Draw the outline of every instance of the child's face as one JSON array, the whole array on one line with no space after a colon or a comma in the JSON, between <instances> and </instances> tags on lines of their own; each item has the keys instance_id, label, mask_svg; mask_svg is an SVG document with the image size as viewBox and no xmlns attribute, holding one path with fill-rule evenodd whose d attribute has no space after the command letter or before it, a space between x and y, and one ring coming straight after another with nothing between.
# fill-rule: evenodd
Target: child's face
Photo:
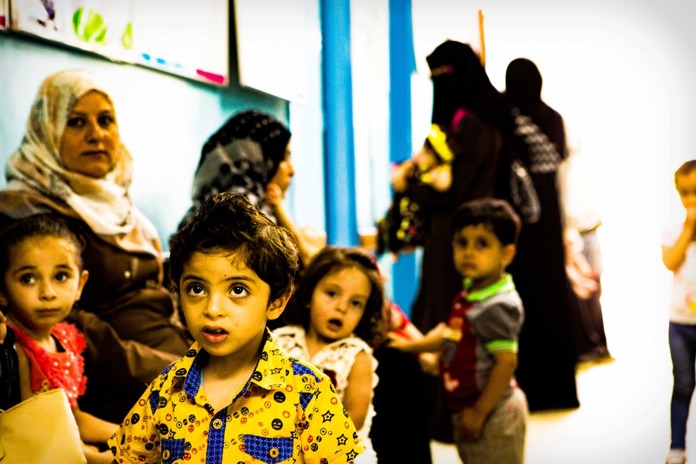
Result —
<instances>
[{"instance_id":1,"label":"child's face","mask_svg":"<svg viewBox=\"0 0 696 464\"><path fill-rule=\"evenodd\" d=\"M310 302L310 332L313 332L321 338L329 340L336 340L344 338L352 334L363 316L372 287L368 277L360 270L356 268L344 268L326 275L317 283Z\"/></svg>"},{"instance_id":2,"label":"child's face","mask_svg":"<svg viewBox=\"0 0 696 464\"><path fill-rule=\"evenodd\" d=\"M418 164L420 170L426 170L438 164L439 160L434 151L429 148L424 144L416 155L416 161Z\"/></svg>"},{"instance_id":3,"label":"child's face","mask_svg":"<svg viewBox=\"0 0 696 464\"><path fill-rule=\"evenodd\" d=\"M515 252L515 245L503 245L488 225L478 224L464 227L457 231L453 238L454 264L456 269L463 277L473 279L473 289L481 289L501 279L507 265L511 262Z\"/></svg>"},{"instance_id":4,"label":"child's face","mask_svg":"<svg viewBox=\"0 0 696 464\"><path fill-rule=\"evenodd\" d=\"M687 210L696 208L696 169L686 174L676 176L676 187L683 205Z\"/></svg>"},{"instance_id":5,"label":"child's face","mask_svg":"<svg viewBox=\"0 0 696 464\"><path fill-rule=\"evenodd\" d=\"M248 359L257 355L268 319L275 319L281 315L287 301L287 296L270 302L270 286L245 264L240 255L234 252L194 252L191 257L183 266L178 290L187 326L194 339L212 356L220 357L237 356L241 359Z\"/></svg>"},{"instance_id":6,"label":"child's face","mask_svg":"<svg viewBox=\"0 0 696 464\"><path fill-rule=\"evenodd\" d=\"M80 296L87 279L87 271L80 271L77 260L78 252L74 244L67 239L49 236L38 236L25 239L10 251L8 268L3 276L4 290L0 291L0 304L8 308L8 318L36 339L46 336L53 326L64 319Z\"/></svg>"}]
</instances>

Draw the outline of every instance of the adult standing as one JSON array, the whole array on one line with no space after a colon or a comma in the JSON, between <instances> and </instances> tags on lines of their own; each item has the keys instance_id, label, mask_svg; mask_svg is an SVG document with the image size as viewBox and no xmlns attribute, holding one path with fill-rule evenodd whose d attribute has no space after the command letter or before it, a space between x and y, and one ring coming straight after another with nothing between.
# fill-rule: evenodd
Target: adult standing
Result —
<instances>
[{"instance_id":1,"label":"adult standing","mask_svg":"<svg viewBox=\"0 0 696 464\"><path fill-rule=\"evenodd\" d=\"M424 333L447 319L455 295L461 290L461 279L453 265L450 223L452 217L458 206L469 200L491 196L496 192L499 164L503 148L503 132L509 125L509 116L504 110L504 103L500 94L492 85L477 55L468 44L449 40L436 47L427 58L433 85L433 105L431 121L446 134L446 143L454 155L451 170L452 181L450 187L444 190L437 189L428 184L407 179L408 196L420 206L425 224L421 274L418 292L411 311L411 320Z\"/></svg>"},{"instance_id":2,"label":"adult standing","mask_svg":"<svg viewBox=\"0 0 696 464\"><path fill-rule=\"evenodd\" d=\"M85 239L84 264L90 275L77 308L68 317L86 336L85 371L91 386L79 405L86 411L113 422L119 422L150 381L173 360L185 353L190 343L182 326L173 322L174 304L169 290L163 286L163 258L161 246L155 227L132 203L128 190L131 181L132 157L120 139L114 105L108 92L89 73L69 69L48 76L41 85L32 106L25 135L19 147L9 158L6 171L7 186L0 192L0 231L19 219L40 213L51 213L63 217Z\"/></svg>"},{"instance_id":3,"label":"adult standing","mask_svg":"<svg viewBox=\"0 0 696 464\"><path fill-rule=\"evenodd\" d=\"M565 268L562 213L558 185L558 167L567 156L567 143L563 117L541 99L542 77L536 65L528 59L518 57L507 66L505 96L515 117L518 153L528 168L536 189L541 208L540 218L536 223L524 225L519 238L517 256L509 268L524 305L526 317L519 339L519 363L516 376L519 384L528 397L530 411L579 407L575 373L577 356L572 327L572 292ZM537 131L539 138L525 137L526 132Z\"/></svg>"},{"instance_id":4,"label":"adult standing","mask_svg":"<svg viewBox=\"0 0 696 464\"><path fill-rule=\"evenodd\" d=\"M459 205L469 200L493 196L498 188L499 164L504 148L504 135L508 129L510 118L501 95L492 85L479 58L469 44L448 40L438 46L427 58L433 85L433 105L431 122L446 134L446 144L454 155L451 164L451 182L449 188L441 190L415 179L409 172L415 171L414 160L404 161L412 164L411 169L398 170L402 177L391 179L396 191L404 184L408 197L419 205L424 225L423 234L425 238L422 253L419 288L411 311L411 318L415 326L424 333L447 319L455 296L461 289L461 278L454 266L451 233L451 220ZM429 377L429 390L433 403L430 420L432 438L446 443L453 440L449 413L442 398L441 389L435 377Z\"/></svg>"}]
</instances>

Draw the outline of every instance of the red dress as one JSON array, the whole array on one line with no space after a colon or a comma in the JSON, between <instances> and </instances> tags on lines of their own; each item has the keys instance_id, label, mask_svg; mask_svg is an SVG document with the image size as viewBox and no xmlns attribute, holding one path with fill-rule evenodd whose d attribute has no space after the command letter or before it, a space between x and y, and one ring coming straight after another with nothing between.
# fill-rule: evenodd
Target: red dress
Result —
<instances>
[{"instance_id":1,"label":"red dress","mask_svg":"<svg viewBox=\"0 0 696 464\"><path fill-rule=\"evenodd\" d=\"M81 353L87 347L82 333L73 325L65 322L58 323L52 328L51 333L58 345L58 352L50 353L46 351L21 329L12 324L8 320L8 325L14 332L17 342L27 357L30 365L30 383L31 391L35 394L57 388L61 388L65 391L72 407L76 407L78 398L85 393L87 380L84 374L84 359Z\"/></svg>"}]
</instances>

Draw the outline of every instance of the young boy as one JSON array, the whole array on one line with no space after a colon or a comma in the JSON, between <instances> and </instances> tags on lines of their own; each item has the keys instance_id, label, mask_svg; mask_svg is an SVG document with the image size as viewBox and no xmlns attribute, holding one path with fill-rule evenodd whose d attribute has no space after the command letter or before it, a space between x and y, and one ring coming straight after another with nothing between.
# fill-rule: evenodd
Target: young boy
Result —
<instances>
[{"instance_id":1,"label":"young boy","mask_svg":"<svg viewBox=\"0 0 696 464\"><path fill-rule=\"evenodd\" d=\"M673 273L672 295L669 310L669 344L673 367L673 388L671 400L671 446L665 461L666 464L682 464L686 462L686 432L691 400L694 389L694 367L696 348L696 160L690 160L683 163L676 171L674 175L675 186L685 211L684 220L665 228L662 238L662 259L666 268Z\"/></svg>"},{"instance_id":2,"label":"young boy","mask_svg":"<svg viewBox=\"0 0 696 464\"><path fill-rule=\"evenodd\" d=\"M523 307L511 276L504 271L514 258L520 227L520 219L508 203L502 200L487 198L464 203L456 213L452 222L454 259L455 267L464 279L464 290L455 298L447 323L438 325L422 339L408 342L394 338L393 345L408 351L440 351L440 377L452 415L454 439L461 459L468 464L499 463L523 463L528 410L525 394L516 386L514 374L517 364L517 340L523 321Z\"/></svg>"},{"instance_id":3,"label":"young boy","mask_svg":"<svg viewBox=\"0 0 696 464\"><path fill-rule=\"evenodd\" d=\"M122 423L120 429L109 442L117 462L204 462L208 464L247 462L349 463L365 449L328 377L312 365L290 357L281 349L265 324L281 315L292 292L299 261L298 249L290 234L254 208L243 195L222 193L212 197L201 206L190 222L171 238L170 277L180 300L188 330L196 341L185 356L174 363L153 381Z\"/></svg>"}]
</instances>

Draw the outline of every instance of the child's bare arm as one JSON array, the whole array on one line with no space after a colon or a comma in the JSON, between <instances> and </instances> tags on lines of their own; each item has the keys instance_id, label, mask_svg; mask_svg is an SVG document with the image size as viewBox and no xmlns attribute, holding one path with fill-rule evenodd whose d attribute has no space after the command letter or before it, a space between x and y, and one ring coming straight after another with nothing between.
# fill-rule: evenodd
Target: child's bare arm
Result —
<instances>
[{"instance_id":1,"label":"child's bare arm","mask_svg":"<svg viewBox=\"0 0 696 464\"><path fill-rule=\"evenodd\" d=\"M682 232L672 247L662 246L662 260L667 269L673 272L679 269L683 262L685 257L686 250L694 237L694 233L696 230L696 209L688 209Z\"/></svg>"},{"instance_id":2,"label":"child's bare arm","mask_svg":"<svg viewBox=\"0 0 696 464\"><path fill-rule=\"evenodd\" d=\"M343 404L348 414L352 420L357 430L361 429L366 419L372 395L373 383L373 369L371 356L367 353L363 351L357 355L348 378L348 384L345 390L343 398Z\"/></svg>"},{"instance_id":3,"label":"child's bare arm","mask_svg":"<svg viewBox=\"0 0 696 464\"><path fill-rule=\"evenodd\" d=\"M79 409L79 407L74 407L73 412L80 434L82 440L86 443L98 445L103 444L117 431L118 425L101 419Z\"/></svg>"},{"instance_id":4,"label":"child's bare arm","mask_svg":"<svg viewBox=\"0 0 696 464\"><path fill-rule=\"evenodd\" d=\"M489 379L480 396L472 408L465 409L459 417L467 431L475 438L479 437L484 421L499 402L503 395L508 390L513 375L517 366L517 354L510 352L503 352L494 354L494 365L491 371Z\"/></svg>"},{"instance_id":5,"label":"child's bare arm","mask_svg":"<svg viewBox=\"0 0 696 464\"><path fill-rule=\"evenodd\" d=\"M445 323L440 323L426 334L415 339L408 339L391 332L388 335L390 340L389 345L400 350L411 353L432 352L439 351L442 341L443 332L446 327Z\"/></svg>"}]
</instances>

